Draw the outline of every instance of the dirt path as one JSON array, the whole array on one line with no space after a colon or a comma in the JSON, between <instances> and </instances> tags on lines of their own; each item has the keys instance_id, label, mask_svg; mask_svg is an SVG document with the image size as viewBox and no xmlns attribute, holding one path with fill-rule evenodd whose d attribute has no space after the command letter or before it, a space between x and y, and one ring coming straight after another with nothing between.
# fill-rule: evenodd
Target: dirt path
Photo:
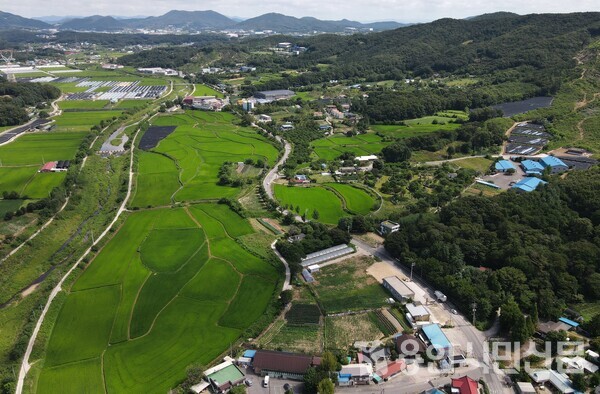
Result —
<instances>
[{"instance_id":1,"label":"dirt path","mask_svg":"<svg viewBox=\"0 0 600 394\"><path fill-rule=\"evenodd\" d=\"M395 317L390 313L388 309L382 309L382 313L386 318L394 327L396 331L396 332L400 332L400 333L404 331L404 329Z\"/></svg>"},{"instance_id":2,"label":"dirt path","mask_svg":"<svg viewBox=\"0 0 600 394\"><path fill-rule=\"evenodd\" d=\"M118 220L122 213L125 211L126 205L131 196L133 175L134 175L133 168L135 144L132 144L130 155L130 164L128 180L128 188L127 193L113 220L100 235L95 241L95 243L89 247L65 274L51 292L34 328L33 332L29 340L20 368L15 394L23 394L24 382L28 372L31 368L29 361L38 334L44 321L46 315L53 301L62 290L62 286L65 281L91 251L93 247L105 237ZM139 133L139 129L133 138L134 143Z\"/></svg>"},{"instance_id":3,"label":"dirt path","mask_svg":"<svg viewBox=\"0 0 600 394\"><path fill-rule=\"evenodd\" d=\"M574 111L576 111L588 105L590 101L587 100L587 92L584 92L584 95L582 100L577 102L575 102L574 109Z\"/></svg>"}]
</instances>

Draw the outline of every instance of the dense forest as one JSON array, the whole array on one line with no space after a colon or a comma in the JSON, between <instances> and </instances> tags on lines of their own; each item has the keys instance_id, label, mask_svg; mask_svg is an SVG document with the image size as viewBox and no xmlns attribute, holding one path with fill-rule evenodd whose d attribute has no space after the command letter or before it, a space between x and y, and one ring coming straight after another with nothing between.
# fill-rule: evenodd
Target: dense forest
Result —
<instances>
[{"instance_id":1,"label":"dense forest","mask_svg":"<svg viewBox=\"0 0 600 394\"><path fill-rule=\"evenodd\" d=\"M60 90L52 85L32 83L18 83L8 82L4 79L0 78L0 127L16 125L23 123L28 119L28 114L25 108L31 106L35 106L41 103L55 99L60 96Z\"/></svg>"},{"instance_id":2,"label":"dense forest","mask_svg":"<svg viewBox=\"0 0 600 394\"><path fill-rule=\"evenodd\" d=\"M391 234L385 242L385 248L405 266L416 262L415 273L420 274L435 287L443 291L464 311L469 311L471 303L477 302L477 319L482 322L490 319L498 308L504 306L515 308L532 317L555 318L561 316L566 307L584 301L598 302L600 298L600 200L597 191L600 187L600 167L588 171L571 173L566 179L554 178L547 186L536 192L521 194L510 192L491 198L473 196L459 199L446 206L434 217L422 216L413 223L407 223L399 232ZM516 338L523 337L522 333L514 333Z\"/></svg>"}]
</instances>

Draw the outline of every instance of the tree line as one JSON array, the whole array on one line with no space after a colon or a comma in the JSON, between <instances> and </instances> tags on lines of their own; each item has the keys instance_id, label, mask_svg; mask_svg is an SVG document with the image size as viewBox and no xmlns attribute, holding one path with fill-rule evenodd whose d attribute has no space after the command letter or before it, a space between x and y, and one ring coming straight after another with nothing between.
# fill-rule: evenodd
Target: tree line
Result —
<instances>
[{"instance_id":1,"label":"tree line","mask_svg":"<svg viewBox=\"0 0 600 394\"><path fill-rule=\"evenodd\" d=\"M477 302L477 319L481 322L489 321L501 306L507 315L538 317L553 320L561 316L567 306L585 301L597 302L600 298L600 198L596 192L600 186L600 168L596 167L588 171L571 173L565 180L554 176L548 185L535 192L522 194L510 191L493 198L477 196L461 198L449 204L434 216L422 215L415 222L404 224L400 231L392 234L385 241L385 248L404 265L416 264L414 272L421 275L434 286L447 294L461 310L470 311L472 302ZM509 328L515 339L522 339L532 332L524 323L512 321L503 326L518 324L516 329Z\"/></svg>"}]
</instances>

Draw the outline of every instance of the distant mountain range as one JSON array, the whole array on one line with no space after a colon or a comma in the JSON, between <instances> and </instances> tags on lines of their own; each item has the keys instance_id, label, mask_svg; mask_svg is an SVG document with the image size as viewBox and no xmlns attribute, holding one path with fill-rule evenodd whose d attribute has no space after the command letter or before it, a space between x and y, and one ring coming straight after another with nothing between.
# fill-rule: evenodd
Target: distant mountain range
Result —
<instances>
[{"instance_id":1,"label":"distant mountain range","mask_svg":"<svg viewBox=\"0 0 600 394\"><path fill-rule=\"evenodd\" d=\"M64 17L56 16L34 19L25 18L5 12L0 12L0 29L52 29L86 31L119 31L129 29L161 29L176 28L190 30L251 30L255 31L272 30L279 33L303 33L315 31L322 32L339 32L349 29L367 30L371 29L375 31L389 30L405 26L405 24L391 21L387 22L363 23L347 20L333 21L321 20L311 17L298 18L276 13L270 13L242 21L232 19L214 11L182 11L174 10L160 16L140 18L127 18L97 15L85 17Z\"/></svg>"},{"instance_id":2,"label":"distant mountain range","mask_svg":"<svg viewBox=\"0 0 600 394\"><path fill-rule=\"evenodd\" d=\"M47 29L52 26L44 22L32 19L26 18L13 14L0 11L0 29Z\"/></svg>"}]
</instances>

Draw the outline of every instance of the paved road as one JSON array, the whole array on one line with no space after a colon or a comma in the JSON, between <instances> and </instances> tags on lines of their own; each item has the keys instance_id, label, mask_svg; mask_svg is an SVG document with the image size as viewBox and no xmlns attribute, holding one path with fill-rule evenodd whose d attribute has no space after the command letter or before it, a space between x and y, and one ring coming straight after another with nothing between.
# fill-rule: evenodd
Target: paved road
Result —
<instances>
[{"instance_id":1,"label":"paved road","mask_svg":"<svg viewBox=\"0 0 600 394\"><path fill-rule=\"evenodd\" d=\"M124 146L130 138L124 134L121 139L121 143L116 146L111 143L111 141L118 137L122 133L123 133L126 127L130 126L123 126L119 127L116 131L112 133L102 145L99 152L104 153L125 152Z\"/></svg>"},{"instance_id":2,"label":"paved road","mask_svg":"<svg viewBox=\"0 0 600 394\"><path fill-rule=\"evenodd\" d=\"M284 152L281 158L278 162L267 174L263 180L263 187L266 193L270 199L274 200L274 196L273 192L272 183L279 177L278 172L280 168L284 165L291 152L292 148L291 144L279 136L275 136L276 140L284 143ZM253 124L254 127L257 127L266 132L266 130L257 125Z\"/></svg>"},{"instance_id":3,"label":"paved road","mask_svg":"<svg viewBox=\"0 0 600 394\"><path fill-rule=\"evenodd\" d=\"M285 282L284 280L282 291L289 290L287 289L292 289L291 282L291 274L290 270L289 265L285 259L280 254L275 247L277 240L275 240L271 245L271 247L274 252L283 264L285 268Z\"/></svg>"},{"instance_id":4,"label":"paved road","mask_svg":"<svg viewBox=\"0 0 600 394\"><path fill-rule=\"evenodd\" d=\"M9 129L0 134L0 145L7 144L11 142L21 134L40 126L51 122L51 119L35 119L23 125L15 127L16 128Z\"/></svg>"},{"instance_id":5,"label":"paved road","mask_svg":"<svg viewBox=\"0 0 600 394\"><path fill-rule=\"evenodd\" d=\"M503 383L504 375L501 371L493 371L491 357L485 343L486 339L486 334L478 330L462 315L455 315L454 319L457 327L472 346L472 353L474 358L477 359L480 365L476 372L481 376L487 384L491 393L512 393L515 392ZM353 238L352 241L358 248L362 249L368 253L379 258L384 262L404 271L407 276L411 274L405 268L397 264L394 258L387 252L383 246L379 246L375 248L369 245L357 238ZM416 279L413 282L429 294L431 299L435 299L434 294L434 289L430 288L424 283ZM412 388L413 391L404 391L407 387L402 384L403 390L397 392L417 392L421 390L422 383L421 386ZM442 308L449 309L449 304L440 304ZM477 377L469 371L469 375L473 378ZM464 372L457 374L463 376Z\"/></svg>"}]
</instances>

